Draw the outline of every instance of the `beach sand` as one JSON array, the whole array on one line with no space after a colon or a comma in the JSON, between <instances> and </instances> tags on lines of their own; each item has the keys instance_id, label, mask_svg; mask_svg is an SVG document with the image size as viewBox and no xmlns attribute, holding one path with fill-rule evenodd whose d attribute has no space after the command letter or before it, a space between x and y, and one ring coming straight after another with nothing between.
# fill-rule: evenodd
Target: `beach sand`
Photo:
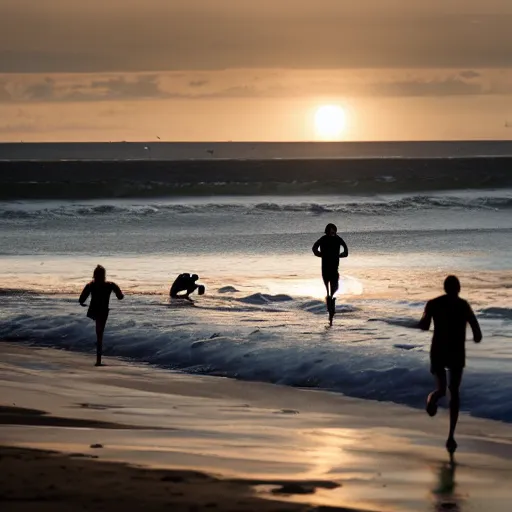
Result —
<instances>
[{"instance_id":1,"label":"beach sand","mask_svg":"<svg viewBox=\"0 0 512 512\"><path fill-rule=\"evenodd\" d=\"M0 348L0 506L2 511L57 510L194 510L265 511L326 510L413 511L508 512L512 505L512 432L511 425L461 416L455 465L450 465L444 446L448 423L445 409L433 420L423 412L396 405L352 399L333 393L177 373L108 358L104 367L94 368L92 356L76 353L2 342Z\"/></svg>"}]
</instances>

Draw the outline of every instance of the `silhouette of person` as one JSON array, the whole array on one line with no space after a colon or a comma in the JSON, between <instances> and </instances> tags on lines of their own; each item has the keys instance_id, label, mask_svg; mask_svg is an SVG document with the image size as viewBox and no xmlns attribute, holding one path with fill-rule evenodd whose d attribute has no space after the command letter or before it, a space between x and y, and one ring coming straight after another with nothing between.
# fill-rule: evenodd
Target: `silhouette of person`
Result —
<instances>
[{"instance_id":1,"label":"silhouette of person","mask_svg":"<svg viewBox=\"0 0 512 512\"><path fill-rule=\"evenodd\" d=\"M460 404L460 395L459 390L465 365L465 351L466 329L467 323L471 325L474 341L478 344L482 339L482 333L478 322L468 302L459 297L461 286L457 276L449 275L444 282L445 294L427 302L419 327L425 331L429 330L432 320L434 321L434 332L430 351L431 373L435 376L437 388L428 395L426 410L429 415L433 417L437 412L438 400L446 395L447 379L446 368L450 373L449 387L450 393L450 426L446 447L449 453L453 454L458 448L454 436L459 414Z\"/></svg>"},{"instance_id":2,"label":"silhouette of person","mask_svg":"<svg viewBox=\"0 0 512 512\"><path fill-rule=\"evenodd\" d=\"M190 275L189 273L183 273L178 276L172 285L170 289L170 298L183 298L189 300L191 300L189 296L192 293L197 290L198 294L202 296L205 292L205 287L202 285L196 284L196 282L199 278L197 274ZM177 295L185 290L186 294Z\"/></svg>"},{"instance_id":3,"label":"silhouette of person","mask_svg":"<svg viewBox=\"0 0 512 512\"><path fill-rule=\"evenodd\" d=\"M85 300L91 295L90 305L87 312L87 316L95 321L97 341L96 348L96 366L101 366L102 351L103 345L103 336L109 313L109 302L111 293L114 292L118 300L122 300L124 296L118 285L112 282L106 281L106 269L102 266L98 264L93 273L93 280L85 286L79 298L79 302L81 306L86 307Z\"/></svg>"},{"instance_id":4,"label":"silhouette of person","mask_svg":"<svg viewBox=\"0 0 512 512\"><path fill-rule=\"evenodd\" d=\"M330 223L325 227L325 235L315 242L312 248L314 255L322 259L322 276L324 284L326 288L327 294L326 300L331 322L335 311L335 300L334 296L339 286L339 259L348 257L349 252L346 243L341 237L337 235L337 228L334 224ZM339 252L343 249L342 253Z\"/></svg>"}]
</instances>

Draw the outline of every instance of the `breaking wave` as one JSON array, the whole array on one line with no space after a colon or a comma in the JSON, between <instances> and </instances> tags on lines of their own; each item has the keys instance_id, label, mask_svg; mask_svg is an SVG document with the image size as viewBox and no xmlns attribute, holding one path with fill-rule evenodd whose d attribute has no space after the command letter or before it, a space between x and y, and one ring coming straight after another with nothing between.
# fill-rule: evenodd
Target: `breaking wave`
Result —
<instances>
[{"instance_id":1,"label":"breaking wave","mask_svg":"<svg viewBox=\"0 0 512 512\"><path fill-rule=\"evenodd\" d=\"M0 204L0 219L31 219L44 217L50 218L109 217L121 216L138 217L190 214L213 214L234 213L248 215L258 215L266 212L283 213L304 213L316 215L339 213L366 215L374 215L434 209L449 209L474 211L483 210L505 210L512 209L512 196L493 196L471 197L417 195L408 197L387 200L371 199L355 201L317 203L313 202L260 202L256 203L244 202L225 202L183 203L149 202L145 204L86 204L72 203L49 205L42 203L17 203L9 202Z\"/></svg>"},{"instance_id":2,"label":"breaking wave","mask_svg":"<svg viewBox=\"0 0 512 512\"><path fill-rule=\"evenodd\" d=\"M181 371L287 385L332 390L354 397L400 403L415 407L423 407L426 393L432 388L432 378L428 371L429 336L415 336L414 332L402 327L412 327L411 318L382 317L378 319L394 331L376 330L362 309L349 304L339 305L338 312L345 320L343 329L327 334L318 315L325 315L325 305L322 301L300 299L285 295L268 295L257 293L245 297L233 298L231 302L172 309L163 314L164 305L153 299L140 297L132 307L127 304L117 310L109 322L105 351L107 355ZM37 345L90 353L94 351L94 330L85 315L76 312L76 298L55 298L35 301L32 297L14 297L0 326L0 339L22 341ZM512 422L512 385L507 370L492 362L503 359L503 348L483 361L474 356L464 382L463 409L474 415L504 421ZM487 308L478 313L483 318L494 316L510 320L510 310L506 308ZM275 312L276 305L286 310L287 319L295 312L294 320L280 324ZM227 322L225 315L229 315L231 323Z\"/></svg>"}]
</instances>

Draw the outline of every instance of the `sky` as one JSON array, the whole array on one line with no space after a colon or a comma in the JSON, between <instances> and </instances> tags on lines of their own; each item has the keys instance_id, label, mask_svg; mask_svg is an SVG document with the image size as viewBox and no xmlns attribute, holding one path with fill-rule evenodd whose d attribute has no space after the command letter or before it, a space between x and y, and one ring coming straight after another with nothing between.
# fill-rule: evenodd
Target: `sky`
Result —
<instances>
[{"instance_id":1,"label":"sky","mask_svg":"<svg viewBox=\"0 0 512 512\"><path fill-rule=\"evenodd\" d=\"M0 141L114 141L129 140L208 141L391 140L506 139L512 135L512 1L505 0L257 0L0 0ZM331 117L319 119L318 108L333 105Z\"/></svg>"}]
</instances>

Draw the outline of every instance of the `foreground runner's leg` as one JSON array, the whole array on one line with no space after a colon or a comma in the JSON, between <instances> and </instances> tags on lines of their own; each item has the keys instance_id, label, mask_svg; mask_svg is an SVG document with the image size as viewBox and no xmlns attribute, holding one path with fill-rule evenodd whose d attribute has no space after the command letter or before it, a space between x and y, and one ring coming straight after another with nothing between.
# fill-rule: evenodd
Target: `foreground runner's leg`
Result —
<instances>
[{"instance_id":1,"label":"foreground runner's leg","mask_svg":"<svg viewBox=\"0 0 512 512\"><path fill-rule=\"evenodd\" d=\"M449 435L446 443L446 447L449 453L452 454L457 450L457 444L454 438L454 434L458 420L460 405L460 397L459 390L463 373L463 368L450 368L450 380L449 384L450 394L450 401L449 405L450 409L450 424Z\"/></svg>"},{"instance_id":2,"label":"foreground runner's leg","mask_svg":"<svg viewBox=\"0 0 512 512\"><path fill-rule=\"evenodd\" d=\"M435 371L435 375L437 387L437 389L432 392L428 395L426 409L427 413L432 417L437 414L438 404L438 400L446 395L447 378L446 374L446 370L444 368L440 368Z\"/></svg>"}]
</instances>

